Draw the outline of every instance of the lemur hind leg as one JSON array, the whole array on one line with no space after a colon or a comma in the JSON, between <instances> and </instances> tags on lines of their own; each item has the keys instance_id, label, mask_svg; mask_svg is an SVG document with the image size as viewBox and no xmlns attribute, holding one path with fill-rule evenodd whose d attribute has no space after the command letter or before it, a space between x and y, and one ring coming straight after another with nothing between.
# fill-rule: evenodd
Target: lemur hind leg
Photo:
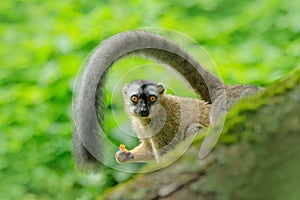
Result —
<instances>
[{"instance_id":1,"label":"lemur hind leg","mask_svg":"<svg viewBox=\"0 0 300 200\"><path fill-rule=\"evenodd\" d=\"M204 131L205 127L199 123L191 123L187 128L183 136L183 140L190 136L193 136L200 133Z\"/></svg>"}]
</instances>

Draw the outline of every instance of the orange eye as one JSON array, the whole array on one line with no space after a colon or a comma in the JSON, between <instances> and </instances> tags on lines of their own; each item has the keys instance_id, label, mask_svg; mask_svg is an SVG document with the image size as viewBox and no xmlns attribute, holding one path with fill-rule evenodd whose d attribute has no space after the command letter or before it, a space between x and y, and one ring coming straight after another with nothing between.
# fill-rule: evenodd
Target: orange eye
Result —
<instances>
[{"instance_id":1,"label":"orange eye","mask_svg":"<svg viewBox=\"0 0 300 200\"><path fill-rule=\"evenodd\" d=\"M155 102L156 100L156 96L153 96L153 95L149 97L149 99L151 102Z\"/></svg>"},{"instance_id":2,"label":"orange eye","mask_svg":"<svg viewBox=\"0 0 300 200\"><path fill-rule=\"evenodd\" d=\"M138 97L135 95L134 94L131 98L131 101L135 103L138 101Z\"/></svg>"}]
</instances>

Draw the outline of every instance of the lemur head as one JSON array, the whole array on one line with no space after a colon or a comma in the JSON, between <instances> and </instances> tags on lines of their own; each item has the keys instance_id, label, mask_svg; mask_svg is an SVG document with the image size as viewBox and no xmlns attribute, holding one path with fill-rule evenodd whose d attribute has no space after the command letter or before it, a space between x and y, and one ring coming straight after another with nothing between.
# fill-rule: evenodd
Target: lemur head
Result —
<instances>
[{"instance_id":1,"label":"lemur head","mask_svg":"<svg viewBox=\"0 0 300 200\"><path fill-rule=\"evenodd\" d=\"M160 98L163 93L164 93L165 89L165 87L160 83L156 83L151 81L145 80L137 80L125 85L123 89L123 94L125 103L127 104L129 108L129 112L133 115L139 117L149 117L151 113L155 107L155 105L159 104Z\"/></svg>"}]
</instances>

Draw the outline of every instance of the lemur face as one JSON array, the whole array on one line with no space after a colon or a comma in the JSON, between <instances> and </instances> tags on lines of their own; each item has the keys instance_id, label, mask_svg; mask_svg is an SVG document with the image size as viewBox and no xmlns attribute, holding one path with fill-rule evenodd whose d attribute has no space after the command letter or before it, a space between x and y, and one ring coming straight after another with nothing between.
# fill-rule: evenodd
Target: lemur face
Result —
<instances>
[{"instance_id":1,"label":"lemur face","mask_svg":"<svg viewBox=\"0 0 300 200\"><path fill-rule=\"evenodd\" d=\"M142 81L138 80L140 81L134 81L131 83L126 85L123 89L125 104L126 102L129 106L129 112L133 115L139 117L149 117L155 105L159 103L160 98L161 94L165 91L165 89L163 85L155 82L142 80Z\"/></svg>"}]
</instances>

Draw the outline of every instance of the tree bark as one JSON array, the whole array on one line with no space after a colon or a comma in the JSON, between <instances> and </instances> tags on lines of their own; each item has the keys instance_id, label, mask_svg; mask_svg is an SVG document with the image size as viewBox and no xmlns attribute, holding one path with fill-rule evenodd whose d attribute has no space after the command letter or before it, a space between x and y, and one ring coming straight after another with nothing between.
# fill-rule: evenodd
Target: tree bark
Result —
<instances>
[{"instance_id":1,"label":"tree bark","mask_svg":"<svg viewBox=\"0 0 300 200\"><path fill-rule=\"evenodd\" d=\"M274 84L259 94L243 100L233 107L226 117L225 125L220 139L217 145L209 155L203 159L197 159L202 139L196 138L190 148L175 162L169 166L153 172L139 175L129 181L111 189L98 199L134 199L191 200L195 199L212 200L240 200L244 199L259 200L300 200L300 194L300 80L300 67L287 78ZM167 156L171 157L180 151L180 145L174 152L170 152ZM147 168L157 167L159 163L146 166Z\"/></svg>"}]
</instances>

